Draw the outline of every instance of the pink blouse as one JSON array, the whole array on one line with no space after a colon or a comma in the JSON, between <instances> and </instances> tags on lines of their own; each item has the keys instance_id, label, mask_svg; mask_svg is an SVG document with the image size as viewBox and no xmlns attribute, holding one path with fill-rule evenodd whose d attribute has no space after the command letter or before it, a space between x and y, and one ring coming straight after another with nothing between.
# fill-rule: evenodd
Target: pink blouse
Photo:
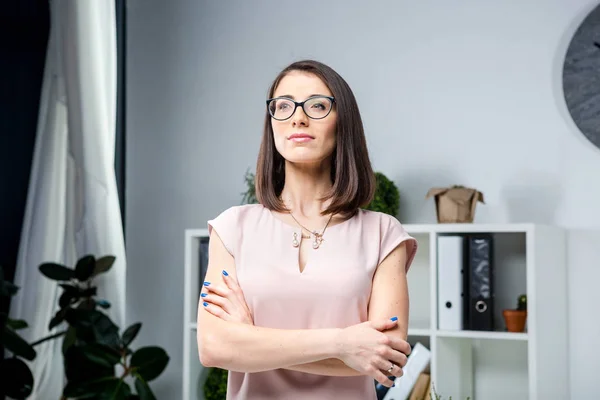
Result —
<instances>
[{"instance_id":1,"label":"pink blouse","mask_svg":"<svg viewBox=\"0 0 600 400\"><path fill-rule=\"evenodd\" d=\"M383 213L361 210L351 219L327 228L323 242L317 250L310 249L305 268L301 273L298 262L300 249L292 246L294 232L300 237L300 229L281 220L260 204L233 206L208 222L208 230L216 229L226 248L234 257L238 279L256 326L284 329L342 328L367 321L367 313L374 272L382 260L402 242L407 241L407 261L405 267L408 272L417 250L417 241L408 234L396 218ZM327 400L376 400L375 381L370 376L340 377L323 376L281 369L257 373L228 372L227 400Z\"/></svg>"}]
</instances>

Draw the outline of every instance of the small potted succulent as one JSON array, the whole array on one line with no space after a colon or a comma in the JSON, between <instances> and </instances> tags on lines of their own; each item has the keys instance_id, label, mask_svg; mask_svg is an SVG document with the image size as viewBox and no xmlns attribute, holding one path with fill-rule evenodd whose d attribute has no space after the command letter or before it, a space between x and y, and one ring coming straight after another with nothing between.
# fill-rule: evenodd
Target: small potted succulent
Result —
<instances>
[{"instance_id":1,"label":"small potted succulent","mask_svg":"<svg viewBox=\"0 0 600 400\"><path fill-rule=\"evenodd\" d=\"M516 309L507 309L503 310L503 315L506 325L508 332L523 332L525 328L526 321L527 315L527 297L524 293L518 297Z\"/></svg>"}]
</instances>

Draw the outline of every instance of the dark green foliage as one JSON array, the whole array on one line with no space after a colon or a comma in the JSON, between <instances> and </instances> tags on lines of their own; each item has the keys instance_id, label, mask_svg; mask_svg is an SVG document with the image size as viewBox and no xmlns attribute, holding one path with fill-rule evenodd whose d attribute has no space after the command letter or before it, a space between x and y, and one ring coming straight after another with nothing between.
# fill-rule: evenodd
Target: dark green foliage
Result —
<instances>
[{"instance_id":1,"label":"dark green foliage","mask_svg":"<svg viewBox=\"0 0 600 400\"><path fill-rule=\"evenodd\" d=\"M211 368L207 377L207 379L204 385L204 395L206 400L226 400L227 383L228 371L218 368Z\"/></svg>"},{"instance_id":2,"label":"dark green foliage","mask_svg":"<svg viewBox=\"0 0 600 400\"><path fill-rule=\"evenodd\" d=\"M395 184L382 173L380 172L375 172L376 182L376 190L374 198L371 202L365 209L367 210L376 211L391 215L395 217L398 213L400 202L400 196L399 191Z\"/></svg>"},{"instance_id":3,"label":"dark green foliage","mask_svg":"<svg viewBox=\"0 0 600 400\"><path fill-rule=\"evenodd\" d=\"M256 197L255 182L255 174L247 170L245 175L244 180L246 187L246 191L242 193L242 204L257 204L258 202Z\"/></svg>"},{"instance_id":4,"label":"dark green foliage","mask_svg":"<svg viewBox=\"0 0 600 400\"><path fill-rule=\"evenodd\" d=\"M17 399L26 399L32 392L34 380L30 370L19 357L32 360L36 357L35 346L46 341L63 337L62 349L64 370L67 382L62 395L68 399L156 400L148 384L162 373L168 364L169 357L165 350L156 346L148 346L133 350L130 346L140 331L142 324L138 322L130 326L121 334L119 328L102 310L110 308L109 301L96 298L97 288L92 284L95 277L110 270L115 260L114 255L96 259L93 255L87 255L78 260L74 268L54 263L45 263L39 266L40 272L49 279L56 281L63 291L59 299L59 309L49 323L49 331L65 322L68 328L29 344L17 334L15 330L27 328L26 321L8 319L6 315L2 314L2 343L13 356L4 359L0 365L0 376L9 377L7 385L3 385L1 394ZM0 267L0 291L3 296L14 295L19 288L3 280ZM126 381L131 379L135 386L135 393Z\"/></svg>"},{"instance_id":5,"label":"dark green foliage","mask_svg":"<svg viewBox=\"0 0 600 400\"><path fill-rule=\"evenodd\" d=\"M523 294L519 296L518 301L517 310L527 310L527 296L524 294Z\"/></svg>"}]
</instances>

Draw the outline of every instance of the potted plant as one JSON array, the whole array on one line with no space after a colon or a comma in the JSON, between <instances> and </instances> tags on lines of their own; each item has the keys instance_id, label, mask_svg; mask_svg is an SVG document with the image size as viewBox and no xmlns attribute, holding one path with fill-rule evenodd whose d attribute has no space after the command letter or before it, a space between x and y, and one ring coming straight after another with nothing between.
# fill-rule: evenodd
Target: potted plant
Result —
<instances>
[{"instance_id":1,"label":"potted plant","mask_svg":"<svg viewBox=\"0 0 600 400\"><path fill-rule=\"evenodd\" d=\"M523 332L525 328L526 321L527 315L527 297L524 293L518 297L516 309L507 309L503 310L503 315L506 325L508 332Z\"/></svg>"},{"instance_id":2,"label":"potted plant","mask_svg":"<svg viewBox=\"0 0 600 400\"><path fill-rule=\"evenodd\" d=\"M227 387L228 371L217 367L210 368L210 370L203 386L203 390L204 396L206 400L225 400L226 398Z\"/></svg>"},{"instance_id":3,"label":"potted plant","mask_svg":"<svg viewBox=\"0 0 600 400\"><path fill-rule=\"evenodd\" d=\"M397 186L386 176L380 172L375 172L376 186L375 194L373 200L364 208L367 210L376 211L391 215L396 216L398 212L400 203L400 195Z\"/></svg>"},{"instance_id":4,"label":"potted plant","mask_svg":"<svg viewBox=\"0 0 600 400\"><path fill-rule=\"evenodd\" d=\"M258 202L256 197L255 182L255 174L248 169L244 177L245 187L246 185L246 191L242 193L242 204L257 204Z\"/></svg>"},{"instance_id":5,"label":"potted plant","mask_svg":"<svg viewBox=\"0 0 600 400\"><path fill-rule=\"evenodd\" d=\"M49 330L64 324L65 329L29 344L15 332L27 328L27 322L20 320L12 320L5 314L1 315L3 333L1 342L12 355L3 359L0 370L9 383L0 392L16 399L27 399L34 388L34 380L30 370L22 359L33 361L36 356L35 347L44 341L62 338L62 349L65 378L62 399L104 398L114 400L157 400L148 384L163 372L169 361L169 355L159 346L149 346L133 349L131 345L141 329L142 323L136 322L121 332L119 328L103 311L111 306L108 301L97 297L97 287L93 284L96 277L109 271L115 260L115 256L105 256L97 259L91 255L87 255L78 260L74 268L54 263L43 263L38 270L47 278L55 281L63 290L58 302L59 308L49 323ZM3 280L0 268L0 289L3 297L15 295L19 287Z\"/></svg>"}]
</instances>

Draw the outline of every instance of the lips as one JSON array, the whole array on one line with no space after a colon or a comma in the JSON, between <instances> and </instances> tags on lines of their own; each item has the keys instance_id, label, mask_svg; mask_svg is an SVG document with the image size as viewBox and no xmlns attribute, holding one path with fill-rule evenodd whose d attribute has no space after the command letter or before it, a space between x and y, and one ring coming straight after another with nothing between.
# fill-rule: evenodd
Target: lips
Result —
<instances>
[{"instance_id":1,"label":"lips","mask_svg":"<svg viewBox=\"0 0 600 400\"><path fill-rule=\"evenodd\" d=\"M310 135L303 133L296 133L291 135L287 138L290 140L299 141L306 141L314 139L314 137Z\"/></svg>"}]
</instances>

